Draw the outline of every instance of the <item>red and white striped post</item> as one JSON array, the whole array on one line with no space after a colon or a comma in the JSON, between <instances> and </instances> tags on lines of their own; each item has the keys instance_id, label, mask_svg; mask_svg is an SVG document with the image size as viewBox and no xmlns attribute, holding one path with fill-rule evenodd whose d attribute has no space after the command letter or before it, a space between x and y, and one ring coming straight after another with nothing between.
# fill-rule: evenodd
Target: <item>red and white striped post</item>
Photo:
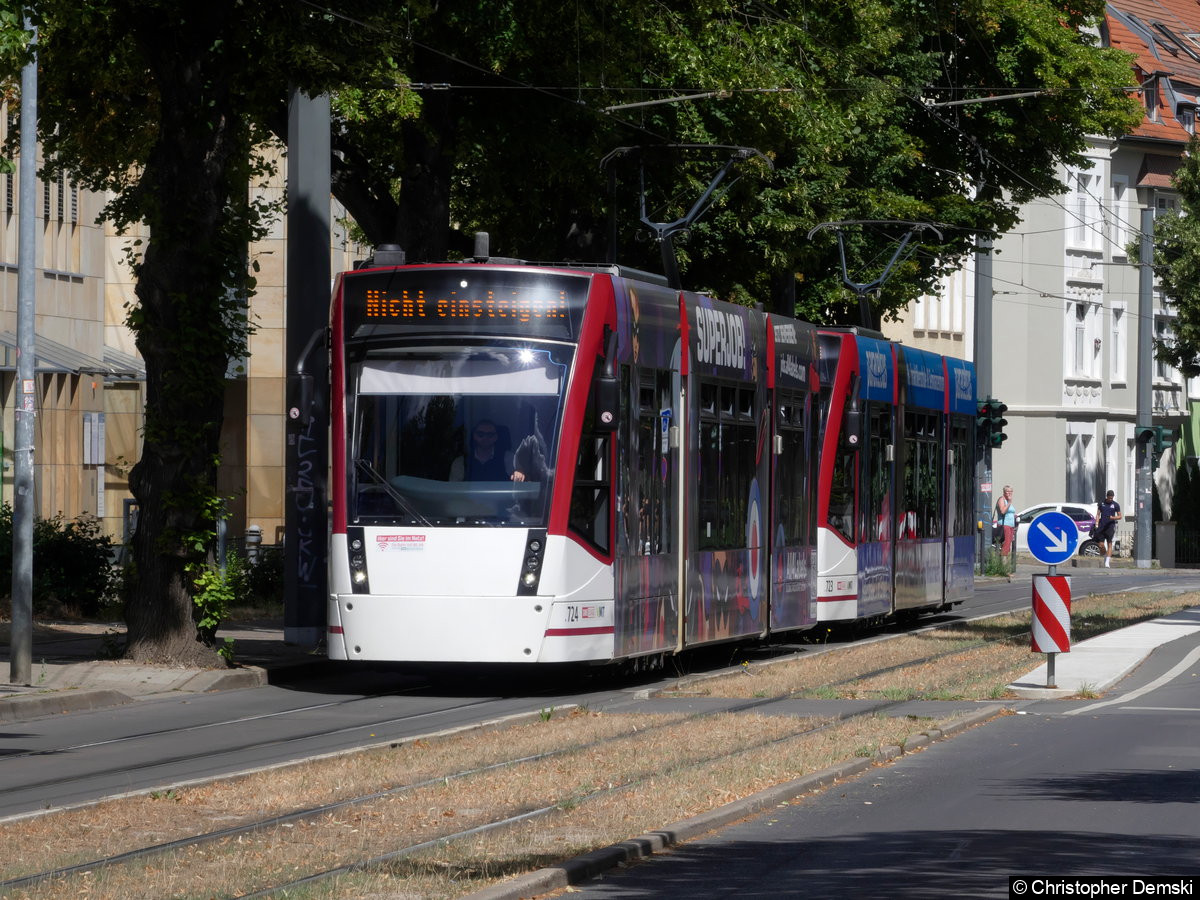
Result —
<instances>
[{"instance_id":1,"label":"red and white striped post","mask_svg":"<svg viewBox=\"0 0 1200 900\"><path fill-rule=\"evenodd\" d=\"M1070 576L1050 574L1035 575L1033 577L1033 600L1031 634L1032 651L1047 653L1047 688L1055 688L1055 653L1070 652Z\"/></svg>"}]
</instances>

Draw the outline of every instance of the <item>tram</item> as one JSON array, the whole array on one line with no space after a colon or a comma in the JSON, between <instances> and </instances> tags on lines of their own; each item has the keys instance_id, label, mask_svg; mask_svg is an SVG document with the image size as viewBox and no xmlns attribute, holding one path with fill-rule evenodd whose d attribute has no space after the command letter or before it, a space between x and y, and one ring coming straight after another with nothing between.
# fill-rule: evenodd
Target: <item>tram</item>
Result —
<instances>
[{"instance_id":1,"label":"tram","mask_svg":"<svg viewBox=\"0 0 1200 900\"><path fill-rule=\"evenodd\" d=\"M331 521L328 653L334 659L511 663L602 662L664 656L693 646L813 627L816 613L816 333L813 326L667 287L664 280L612 266L586 268L471 262L440 265L370 266L338 276L331 311Z\"/></svg>"},{"instance_id":2,"label":"tram","mask_svg":"<svg viewBox=\"0 0 1200 900\"><path fill-rule=\"evenodd\" d=\"M808 630L820 621L881 616L957 603L970 593L973 544L959 542L961 522L945 523L947 509L970 511L970 428L945 389L975 391L971 367L862 335L821 333L809 324L673 288L661 277L616 266L533 265L482 257L462 263L365 266L337 277L331 308L331 519L327 649L331 659L469 663L656 663L692 647Z\"/></svg>"},{"instance_id":3,"label":"tram","mask_svg":"<svg viewBox=\"0 0 1200 900\"><path fill-rule=\"evenodd\" d=\"M821 433L818 515L818 618L820 622L874 621L951 608L972 596L975 530L974 501L975 373L971 363L887 341L880 334L851 329L820 331Z\"/></svg>"}]
</instances>

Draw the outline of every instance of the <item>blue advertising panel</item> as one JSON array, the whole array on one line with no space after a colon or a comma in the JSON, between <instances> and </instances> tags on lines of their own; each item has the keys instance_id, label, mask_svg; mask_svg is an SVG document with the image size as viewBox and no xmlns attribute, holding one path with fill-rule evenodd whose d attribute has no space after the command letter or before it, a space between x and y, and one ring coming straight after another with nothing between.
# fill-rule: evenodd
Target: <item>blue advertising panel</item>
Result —
<instances>
[{"instance_id":1,"label":"blue advertising panel","mask_svg":"<svg viewBox=\"0 0 1200 900\"><path fill-rule=\"evenodd\" d=\"M867 399L891 403L894 398L894 385L895 369L892 353L892 345L887 342L861 336L856 336L860 367L860 396Z\"/></svg>"},{"instance_id":2,"label":"blue advertising panel","mask_svg":"<svg viewBox=\"0 0 1200 900\"><path fill-rule=\"evenodd\" d=\"M945 360L950 380L950 412L975 416L977 410L975 369L972 363L959 359L947 357Z\"/></svg>"},{"instance_id":3,"label":"blue advertising panel","mask_svg":"<svg viewBox=\"0 0 1200 900\"><path fill-rule=\"evenodd\" d=\"M901 348L904 356L906 395L909 404L935 410L944 411L946 402L946 379L942 356L915 348L905 346Z\"/></svg>"}]
</instances>

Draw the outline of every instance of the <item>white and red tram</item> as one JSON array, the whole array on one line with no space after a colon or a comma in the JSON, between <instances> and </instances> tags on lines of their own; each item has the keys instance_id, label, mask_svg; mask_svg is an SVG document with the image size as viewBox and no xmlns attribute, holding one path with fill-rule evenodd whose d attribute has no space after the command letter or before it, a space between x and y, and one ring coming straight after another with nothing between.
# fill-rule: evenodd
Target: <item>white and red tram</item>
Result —
<instances>
[{"instance_id":1,"label":"white and red tram","mask_svg":"<svg viewBox=\"0 0 1200 900\"><path fill-rule=\"evenodd\" d=\"M976 522L973 508L976 399L975 373L972 363L897 344L874 334L853 329L820 331L821 433L818 515L818 616L821 622L867 621L948 608L972 596Z\"/></svg>"},{"instance_id":2,"label":"white and red tram","mask_svg":"<svg viewBox=\"0 0 1200 900\"><path fill-rule=\"evenodd\" d=\"M816 624L817 344L813 326L666 287L659 279L618 269L466 263L365 268L338 276L331 313L332 512L327 649L331 659L502 663L599 662L662 656L699 645L809 628Z\"/></svg>"}]
</instances>

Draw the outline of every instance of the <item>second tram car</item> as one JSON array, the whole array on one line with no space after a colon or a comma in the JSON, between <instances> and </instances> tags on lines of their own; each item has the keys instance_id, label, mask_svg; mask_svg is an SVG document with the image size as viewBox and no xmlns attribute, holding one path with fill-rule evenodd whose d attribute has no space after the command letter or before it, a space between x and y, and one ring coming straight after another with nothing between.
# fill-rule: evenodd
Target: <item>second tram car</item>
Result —
<instances>
[{"instance_id":1,"label":"second tram car","mask_svg":"<svg viewBox=\"0 0 1200 900\"><path fill-rule=\"evenodd\" d=\"M820 358L822 435L818 511L818 618L823 622L878 619L950 607L972 596L975 526L974 497L975 374L971 363L905 346L853 329L820 332Z\"/></svg>"},{"instance_id":2,"label":"second tram car","mask_svg":"<svg viewBox=\"0 0 1200 900\"><path fill-rule=\"evenodd\" d=\"M694 646L806 629L825 619L863 618L957 602L970 594L973 545L960 542L961 522L946 520L951 495L970 513L971 481L960 482L973 430L939 385L975 392L971 367L859 335L821 335L809 324L669 288L661 278L616 267L541 266L491 261L364 268L338 276L331 311L331 527L327 647L331 659L503 663L653 661ZM844 577L854 590L821 588Z\"/></svg>"}]
</instances>

